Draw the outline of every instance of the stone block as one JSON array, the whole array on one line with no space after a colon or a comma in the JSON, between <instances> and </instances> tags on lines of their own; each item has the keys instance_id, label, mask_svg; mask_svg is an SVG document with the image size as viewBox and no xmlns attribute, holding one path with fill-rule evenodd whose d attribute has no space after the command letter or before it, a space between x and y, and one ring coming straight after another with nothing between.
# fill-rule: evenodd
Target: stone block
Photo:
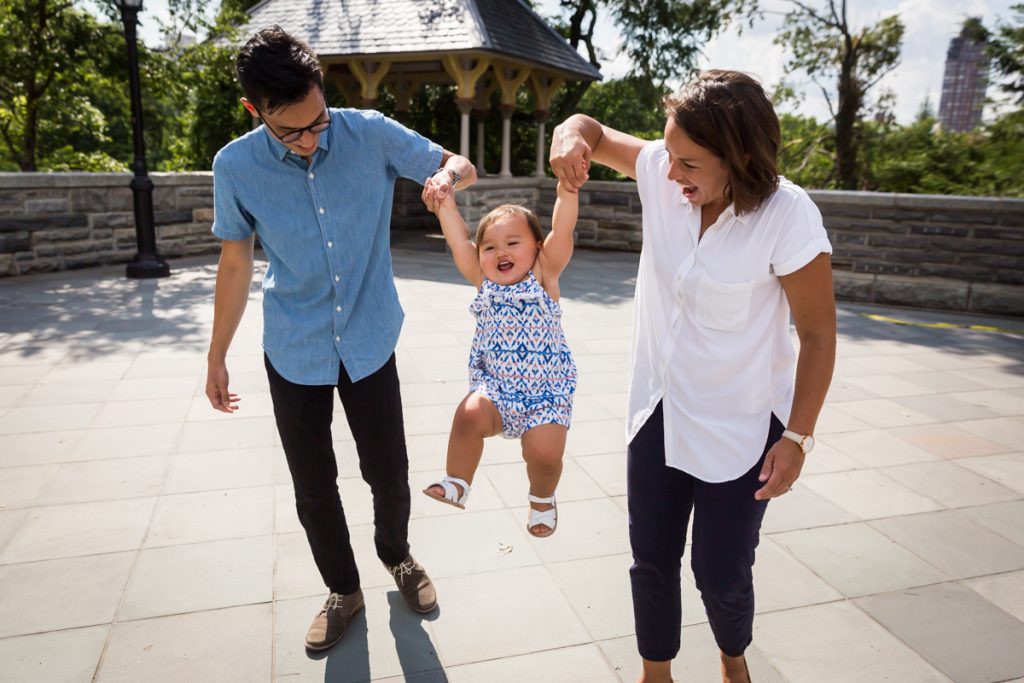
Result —
<instances>
[{"instance_id":1,"label":"stone block","mask_svg":"<svg viewBox=\"0 0 1024 683\"><path fill-rule=\"evenodd\" d=\"M855 260L852 269L855 272L885 275L911 275L916 274L917 270L916 266L893 264L882 261L877 261Z\"/></svg>"},{"instance_id":2,"label":"stone block","mask_svg":"<svg viewBox=\"0 0 1024 683\"><path fill-rule=\"evenodd\" d=\"M628 206L630 198L628 194L615 192L601 192L595 191L589 193L589 204L597 204L617 206Z\"/></svg>"},{"instance_id":3,"label":"stone block","mask_svg":"<svg viewBox=\"0 0 1024 683\"><path fill-rule=\"evenodd\" d=\"M1024 317L1024 285L978 284L972 284L970 292L969 310L973 312Z\"/></svg>"},{"instance_id":4,"label":"stone block","mask_svg":"<svg viewBox=\"0 0 1024 683\"><path fill-rule=\"evenodd\" d=\"M930 278L902 278L879 275L874 284L874 303L949 310L966 310L970 287L969 283Z\"/></svg>"},{"instance_id":5,"label":"stone block","mask_svg":"<svg viewBox=\"0 0 1024 683\"><path fill-rule=\"evenodd\" d=\"M43 230L37 230L32 232L33 243L38 245L73 240L85 240L91 237L91 230L87 227L72 227L70 228Z\"/></svg>"},{"instance_id":6,"label":"stone block","mask_svg":"<svg viewBox=\"0 0 1024 683\"><path fill-rule=\"evenodd\" d=\"M56 271L60 269L59 261L55 258L35 258L33 255L30 260L24 260L18 259L16 267L18 275L31 273L52 272Z\"/></svg>"},{"instance_id":7,"label":"stone block","mask_svg":"<svg viewBox=\"0 0 1024 683\"><path fill-rule=\"evenodd\" d=\"M966 266L974 266L1004 269L1024 269L1024 259L1017 256L997 254L968 254L959 256L958 264Z\"/></svg>"},{"instance_id":8,"label":"stone block","mask_svg":"<svg viewBox=\"0 0 1024 683\"><path fill-rule=\"evenodd\" d=\"M108 211L108 201L109 189L105 188L86 187L84 188L72 188L69 192L69 196L71 207L71 211L76 212L90 213L103 212Z\"/></svg>"},{"instance_id":9,"label":"stone block","mask_svg":"<svg viewBox=\"0 0 1024 683\"><path fill-rule=\"evenodd\" d=\"M847 232L837 232L831 240L835 244L853 244L866 245L868 241L867 235L861 233Z\"/></svg>"},{"instance_id":10,"label":"stone block","mask_svg":"<svg viewBox=\"0 0 1024 683\"><path fill-rule=\"evenodd\" d=\"M0 277L7 277L15 274L13 257L9 254L0 254Z\"/></svg>"},{"instance_id":11,"label":"stone block","mask_svg":"<svg viewBox=\"0 0 1024 683\"><path fill-rule=\"evenodd\" d=\"M970 229L961 225L937 224L914 224L910 225L910 234L927 235L936 235L962 237L967 237L970 233Z\"/></svg>"},{"instance_id":12,"label":"stone block","mask_svg":"<svg viewBox=\"0 0 1024 683\"><path fill-rule=\"evenodd\" d=\"M844 271L833 271L835 297L840 300L866 302L872 301L875 277L874 275Z\"/></svg>"},{"instance_id":13,"label":"stone block","mask_svg":"<svg viewBox=\"0 0 1024 683\"><path fill-rule=\"evenodd\" d=\"M134 255L127 252L118 252L110 250L101 250L78 254L64 256L62 260L63 267L67 269L73 269L127 262Z\"/></svg>"},{"instance_id":14,"label":"stone block","mask_svg":"<svg viewBox=\"0 0 1024 683\"><path fill-rule=\"evenodd\" d=\"M93 213L88 216L89 228L108 228L134 226L134 212L108 212L106 213Z\"/></svg>"},{"instance_id":15,"label":"stone block","mask_svg":"<svg viewBox=\"0 0 1024 683\"><path fill-rule=\"evenodd\" d=\"M992 269L976 267L967 267L959 265L941 264L920 264L918 268L918 274L925 277L936 277L954 280L961 280L971 282L988 282L993 280L995 275Z\"/></svg>"},{"instance_id":16,"label":"stone block","mask_svg":"<svg viewBox=\"0 0 1024 683\"><path fill-rule=\"evenodd\" d=\"M982 227L974 229L974 237L982 239L1010 240L1019 241L1024 240L1024 227L1013 227L1007 226L998 228L986 228Z\"/></svg>"},{"instance_id":17,"label":"stone block","mask_svg":"<svg viewBox=\"0 0 1024 683\"><path fill-rule=\"evenodd\" d=\"M112 228L100 228L91 230L91 235L92 239L99 241L112 240L114 232Z\"/></svg>"},{"instance_id":18,"label":"stone block","mask_svg":"<svg viewBox=\"0 0 1024 683\"><path fill-rule=\"evenodd\" d=\"M928 218L928 212L913 209L903 208L873 207L870 214L873 219L900 221L926 221Z\"/></svg>"},{"instance_id":19,"label":"stone block","mask_svg":"<svg viewBox=\"0 0 1024 683\"><path fill-rule=\"evenodd\" d=\"M159 187L155 187L153 194L153 201L154 211L158 212L163 211L172 211L178 209L178 204L176 192L173 188Z\"/></svg>"},{"instance_id":20,"label":"stone block","mask_svg":"<svg viewBox=\"0 0 1024 683\"><path fill-rule=\"evenodd\" d=\"M867 243L872 246L886 248L919 249L923 250L927 248L929 244L929 238L924 236L910 235L896 235L881 233L874 233L867 239Z\"/></svg>"},{"instance_id":21,"label":"stone block","mask_svg":"<svg viewBox=\"0 0 1024 683\"><path fill-rule=\"evenodd\" d=\"M50 215L44 214L31 217L0 218L0 232L28 230L35 230L51 228L88 226L87 214L73 213L71 214L56 214Z\"/></svg>"},{"instance_id":22,"label":"stone block","mask_svg":"<svg viewBox=\"0 0 1024 683\"><path fill-rule=\"evenodd\" d=\"M133 195L131 190L127 185L123 187L108 188L107 192L107 209L113 211L123 211L132 212L134 204Z\"/></svg>"},{"instance_id":23,"label":"stone block","mask_svg":"<svg viewBox=\"0 0 1024 683\"><path fill-rule=\"evenodd\" d=\"M156 211L154 215L154 223L158 226L163 225L185 223L191 223L193 211L192 209L175 209L177 210L160 211Z\"/></svg>"},{"instance_id":24,"label":"stone block","mask_svg":"<svg viewBox=\"0 0 1024 683\"><path fill-rule=\"evenodd\" d=\"M176 188L177 202L177 208L186 208L209 207L213 207L213 188L211 184L207 186L186 186Z\"/></svg>"},{"instance_id":25,"label":"stone block","mask_svg":"<svg viewBox=\"0 0 1024 683\"><path fill-rule=\"evenodd\" d=\"M823 215L826 219L830 217L863 218L867 219L871 217L871 208L867 206L863 206L843 204L825 204L819 207Z\"/></svg>"},{"instance_id":26,"label":"stone block","mask_svg":"<svg viewBox=\"0 0 1024 683\"><path fill-rule=\"evenodd\" d=\"M31 249L32 243L29 231L18 231L20 232L0 233L0 253L8 254L20 251L26 251Z\"/></svg>"},{"instance_id":27,"label":"stone block","mask_svg":"<svg viewBox=\"0 0 1024 683\"><path fill-rule=\"evenodd\" d=\"M45 199L36 199L25 201L25 210L27 214L50 213L65 213L70 211L69 201L65 198L49 198Z\"/></svg>"},{"instance_id":28,"label":"stone block","mask_svg":"<svg viewBox=\"0 0 1024 683\"><path fill-rule=\"evenodd\" d=\"M1024 271L1018 270L1000 270L995 272L994 277L994 281L998 283L1011 284L1024 284Z\"/></svg>"},{"instance_id":29,"label":"stone block","mask_svg":"<svg viewBox=\"0 0 1024 683\"><path fill-rule=\"evenodd\" d=\"M928 221L938 223L955 223L973 225L995 225L998 221L998 213L995 211L981 211L943 210L929 211Z\"/></svg>"}]
</instances>

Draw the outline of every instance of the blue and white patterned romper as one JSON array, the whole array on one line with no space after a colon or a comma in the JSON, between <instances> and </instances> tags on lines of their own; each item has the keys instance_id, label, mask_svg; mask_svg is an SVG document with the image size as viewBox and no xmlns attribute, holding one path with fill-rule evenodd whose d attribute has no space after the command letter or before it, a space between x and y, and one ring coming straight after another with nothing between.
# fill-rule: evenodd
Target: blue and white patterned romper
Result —
<instances>
[{"instance_id":1,"label":"blue and white patterned romper","mask_svg":"<svg viewBox=\"0 0 1024 683\"><path fill-rule=\"evenodd\" d=\"M494 403L501 415L503 426L502 436L511 439L520 438L528 429L544 424L555 423L569 427L572 413L572 401L577 382L577 370L561 326L561 307L544 290L531 272L523 281L510 285L498 285L485 278L469 310L475 314L477 322L469 360L470 391L484 395Z\"/></svg>"}]
</instances>

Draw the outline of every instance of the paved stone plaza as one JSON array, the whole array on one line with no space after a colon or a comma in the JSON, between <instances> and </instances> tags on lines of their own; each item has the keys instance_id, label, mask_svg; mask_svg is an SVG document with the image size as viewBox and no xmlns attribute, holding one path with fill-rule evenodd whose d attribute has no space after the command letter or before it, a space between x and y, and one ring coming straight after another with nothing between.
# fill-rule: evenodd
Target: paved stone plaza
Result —
<instances>
[{"instance_id":1,"label":"paved stone plaza","mask_svg":"<svg viewBox=\"0 0 1024 683\"><path fill-rule=\"evenodd\" d=\"M634 683L638 671L629 594L623 424L636 254L578 251L564 278L565 327L581 372L559 499L559 529L550 539L532 539L525 530L527 483L516 442L490 439L466 512L437 503L416 492L442 472L450 416L465 391L472 291L441 252L395 249L395 268L407 318L398 351L413 488L412 549L438 584L440 610L423 618L407 609L373 552L370 495L361 478L343 413L335 424L341 488L362 573L366 608L339 645L324 655L307 656L301 638L325 595L296 517L289 478L274 426L260 348L261 311L258 283L229 358L232 389L244 397L237 415L213 412L203 394L215 267L214 258L175 261L172 279L128 282L121 267L0 280L0 680L133 682L386 681L473 683ZM749 660L755 682L1024 681L1024 335L1024 322L842 305L839 314L839 358L832 390L817 430L820 439L794 492L770 504L755 568L758 612ZM684 561L683 648L674 670L680 681L715 682L718 655ZM1017 333L895 325L861 315L870 312L910 321L994 325Z\"/></svg>"}]
</instances>

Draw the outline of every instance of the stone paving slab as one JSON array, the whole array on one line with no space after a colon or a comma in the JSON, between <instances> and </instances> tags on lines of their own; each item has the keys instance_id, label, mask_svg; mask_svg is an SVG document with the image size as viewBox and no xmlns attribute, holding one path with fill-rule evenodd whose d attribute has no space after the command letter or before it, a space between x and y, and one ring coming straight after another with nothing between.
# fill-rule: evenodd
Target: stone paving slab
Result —
<instances>
[{"instance_id":1,"label":"stone paving slab","mask_svg":"<svg viewBox=\"0 0 1024 683\"><path fill-rule=\"evenodd\" d=\"M260 348L261 313L258 283L228 359L232 389L244 396L238 415L225 416L210 409L202 395L216 261L210 258L175 261L172 279L128 282L117 267L0 280L0 681L254 681L634 683L639 670L629 593L623 420L637 255L579 250L563 278L564 324L581 373L560 494L559 532L545 540L526 534L525 475L518 442L489 439L467 511L438 504L418 492L442 473L451 415L466 389L465 361L473 326L467 307L472 295L444 254L395 249L396 280L407 316L397 353L405 409L413 499L410 535L413 551L436 579L441 609L425 618L406 610L374 551L370 501L339 401L333 427L340 482L367 604L343 642L327 654L307 655L301 640L325 593L295 514L290 479L275 429ZM1020 328L1019 321L843 304L839 310L839 363L818 430L819 443L793 493L769 505L754 571L758 605L749 667L757 681L1001 681L1024 677L1024 475L1024 337L1009 334L918 326L938 322ZM715 681L718 668L713 640L685 557L682 570L683 645L674 669L680 680ZM872 320L871 312L903 320L905 326Z\"/></svg>"}]
</instances>

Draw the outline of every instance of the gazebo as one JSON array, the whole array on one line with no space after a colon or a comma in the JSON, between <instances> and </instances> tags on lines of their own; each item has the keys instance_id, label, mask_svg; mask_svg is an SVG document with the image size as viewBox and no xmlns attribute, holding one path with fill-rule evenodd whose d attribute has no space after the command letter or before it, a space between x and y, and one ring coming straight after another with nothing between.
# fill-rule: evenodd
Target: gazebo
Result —
<instances>
[{"instance_id":1,"label":"gazebo","mask_svg":"<svg viewBox=\"0 0 1024 683\"><path fill-rule=\"evenodd\" d=\"M402 119L414 92L425 84L456 84L456 103L461 113L459 154L470 157L470 115L477 112L476 165L483 170L483 117L493 93L499 89L503 127L500 177L510 177L511 117L517 106L516 93L525 86L533 90L537 128L536 176L543 176L545 129L552 97L565 82L601 80L601 73L579 55L522 0L264 0L249 10L251 19L243 32L250 33L274 23L305 41L319 54L327 79L332 79L352 105L376 107L382 87L394 94L397 118Z\"/></svg>"}]
</instances>

